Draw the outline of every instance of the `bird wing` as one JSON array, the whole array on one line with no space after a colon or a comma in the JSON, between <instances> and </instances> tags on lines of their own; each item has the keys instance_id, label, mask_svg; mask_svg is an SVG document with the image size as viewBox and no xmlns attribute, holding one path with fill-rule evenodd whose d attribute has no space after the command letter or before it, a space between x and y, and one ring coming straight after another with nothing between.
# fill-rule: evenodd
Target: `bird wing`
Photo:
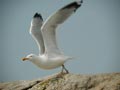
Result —
<instances>
[{"instance_id":1,"label":"bird wing","mask_svg":"<svg viewBox=\"0 0 120 90\"><path fill-rule=\"evenodd\" d=\"M45 50L44 43L41 31L41 27L43 23L43 20L41 15L37 13L36 13L33 18L31 22L30 31L30 33L36 42L39 48L39 52L42 54L43 54Z\"/></svg>"},{"instance_id":2,"label":"bird wing","mask_svg":"<svg viewBox=\"0 0 120 90\"><path fill-rule=\"evenodd\" d=\"M56 29L59 24L61 24L70 16L81 6L82 1L75 1L67 5L60 9L59 10L49 17L48 18L45 22L41 28L44 42L45 46L45 52L49 55L51 55L62 54L58 47L56 40Z\"/></svg>"}]
</instances>

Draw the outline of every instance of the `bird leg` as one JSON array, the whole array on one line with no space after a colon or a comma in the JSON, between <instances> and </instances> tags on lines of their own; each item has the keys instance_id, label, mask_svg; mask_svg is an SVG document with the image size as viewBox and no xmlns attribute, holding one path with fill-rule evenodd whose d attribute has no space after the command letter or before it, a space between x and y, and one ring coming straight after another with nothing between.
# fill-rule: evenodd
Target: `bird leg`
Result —
<instances>
[{"instance_id":1,"label":"bird leg","mask_svg":"<svg viewBox=\"0 0 120 90\"><path fill-rule=\"evenodd\" d=\"M64 67L66 66L62 65L62 69L60 73L58 73L56 77L58 78L62 78L64 75L69 73L69 71Z\"/></svg>"},{"instance_id":2,"label":"bird leg","mask_svg":"<svg viewBox=\"0 0 120 90\"><path fill-rule=\"evenodd\" d=\"M61 73L63 73L63 70L65 70L65 73L68 74L69 72L65 67L63 64L62 67Z\"/></svg>"}]
</instances>

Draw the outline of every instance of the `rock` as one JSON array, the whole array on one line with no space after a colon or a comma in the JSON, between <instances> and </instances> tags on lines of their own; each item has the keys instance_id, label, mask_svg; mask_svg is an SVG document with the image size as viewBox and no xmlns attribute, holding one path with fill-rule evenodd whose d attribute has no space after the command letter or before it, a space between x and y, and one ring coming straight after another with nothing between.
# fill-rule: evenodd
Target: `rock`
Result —
<instances>
[{"instance_id":1,"label":"rock","mask_svg":"<svg viewBox=\"0 0 120 90\"><path fill-rule=\"evenodd\" d=\"M20 81L10 82L0 83L0 90L120 90L120 73L107 73L109 74L105 74L89 75L72 74L66 74L62 75L58 74L43 78L44 79L40 79L25 81Z\"/></svg>"}]
</instances>

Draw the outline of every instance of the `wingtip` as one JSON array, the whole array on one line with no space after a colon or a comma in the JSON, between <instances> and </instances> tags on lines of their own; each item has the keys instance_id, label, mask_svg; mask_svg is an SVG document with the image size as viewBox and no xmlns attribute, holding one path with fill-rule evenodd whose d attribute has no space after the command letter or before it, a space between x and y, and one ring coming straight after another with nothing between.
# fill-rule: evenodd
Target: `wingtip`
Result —
<instances>
[{"instance_id":1,"label":"wingtip","mask_svg":"<svg viewBox=\"0 0 120 90\"><path fill-rule=\"evenodd\" d=\"M42 15L36 12L33 17L35 18L39 18L43 20Z\"/></svg>"},{"instance_id":2,"label":"wingtip","mask_svg":"<svg viewBox=\"0 0 120 90\"><path fill-rule=\"evenodd\" d=\"M69 4L62 8L63 9L68 8L75 7L75 11L80 7L83 2L83 0L79 1L75 1Z\"/></svg>"},{"instance_id":3,"label":"wingtip","mask_svg":"<svg viewBox=\"0 0 120 90\"><path fill-rule=\"evenodd\" d=\"M75 1L75 5L74 3L76 9L80 7L83 2L83 0L79 1Z\"/></svg>"},{"instance_id":4,"label":"wingtip","mask_svg":"<svg viewBox=\"0 0 120 90\"><path fill-rule=\"evenodd\" d=\"M83 0L79 0L81 1L75 1L79 4L83 3Z\"/></svg>"},{"instance_id":5,"label":"wingtip","mask_svg":"<svg viewBox=\"0 0 120 90\"><path fill-rule=\"evenodd\" d=\"M34 18L39 17L41 16L36 12L34 15Z\"/></svg>"},{"instance_id":6,"label":"wingtip","mask_svg":"<svg viewBox=\"0 0 120 90\"><path fill-rule=\"evenodd\" d=\"M83 3L83 0L81 0L81 3Z\"/></svg>"}]
</instances>

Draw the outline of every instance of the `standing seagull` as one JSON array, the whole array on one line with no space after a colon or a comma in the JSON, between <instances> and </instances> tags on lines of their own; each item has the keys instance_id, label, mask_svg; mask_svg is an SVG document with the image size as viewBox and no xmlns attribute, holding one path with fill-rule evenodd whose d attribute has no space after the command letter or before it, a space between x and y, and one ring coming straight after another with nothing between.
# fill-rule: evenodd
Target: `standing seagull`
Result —
<instances>
[{"instance_id":1,"label":"standing seagull","mask_svg":"<svg viewBox=\"0 0 120 90\"><path fill-rule=\"evenodd\" d=\"M31 54L22 59L23 61L28 60L30 61L39 67L43 69L52 69L62 66L62 71L61 71L62 73L64 69L66 73L69 73L67 69L65 68L64 64L67 60L72 59L72 57L66 56L60 51L57 45L56 40L56 29L59 24L61 24L70 16L82 5L80 4L84 1L80 0L82 1L75 1L67 5L60 9L52 15L43 23L43 19L41 15L41 14L36 13L33 18L31 23L30 32L30 33L37 43L38 46L40 51L41 51L39 55L37 55Z\"/></svg>"}]
</instances>

